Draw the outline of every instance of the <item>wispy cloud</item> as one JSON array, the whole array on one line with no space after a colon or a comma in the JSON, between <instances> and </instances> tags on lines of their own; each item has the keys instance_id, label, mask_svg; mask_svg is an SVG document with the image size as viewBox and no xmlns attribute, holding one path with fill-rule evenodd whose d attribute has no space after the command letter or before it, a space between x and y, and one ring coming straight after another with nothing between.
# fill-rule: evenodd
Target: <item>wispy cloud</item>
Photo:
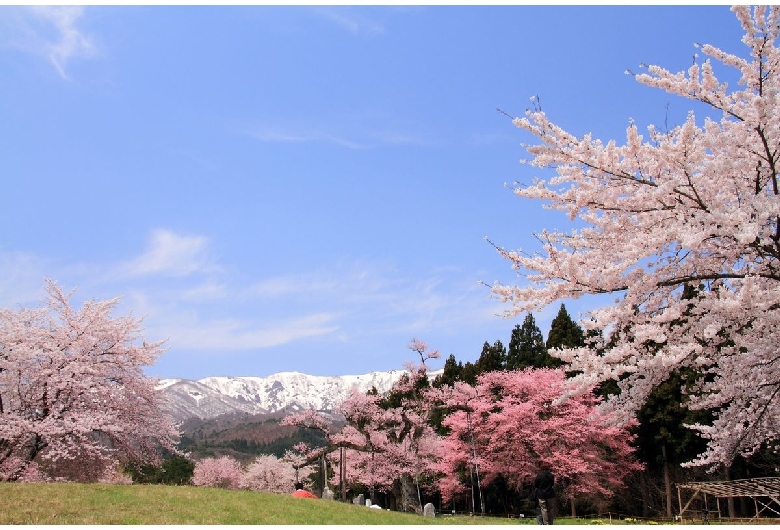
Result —
<instances>
[{"instance_id":1,"label":"wispy cloud","mask_svg":"<svg viewBox=\"0 0 780 530\"><path fill-rule=\"evenodd\" d=\"M27 253L16 251L0 252L0 307L16 307L40 301L42 297L44 281L47 268L47 262L39 257Z\"/></svg>"},{"instance_id":2,"label":"wispy cloud","mask_svg":"<svg viewBox=\"0 0 780 530\"><path fill-rule=\"evenodd\" d=\"M3 44L47 59L54 67L63 79L70 80L66 68L74 58L90 58L97 55L97 48L92 37L85 33L79 26L80 20L84 14L84 8L76 6L28 6L9 11L8 17L2 27L5 36L1 37Z\"/></svg>"},{"instance_id":3,"label":"wispy cloud","mask_svg":"<svg viewBox=\"0 0 780 530\"><path fill-rule=\"evenodd\" d=\"M0 253L0 306L30 305L40 301L44 276L52 277L67 289L79 287L79 299L121 296L120 312L130 311L144 318L144 336L151 340L168 339L168 346L175 351L231 352L269 350L292 342L325 345L329 348L366 348L377 342L394 341L399 337L456 335L463 329L484 326L495 320L495 303L489 298L489 290L478 285L473 275L456 267L432 270L427 274L410 276L398 270L394 263L372 260L346 260L323 265L317 269L247 280L246 270L239 277L218 266L211 256L209 239L200 235L183 235L168 229L159 229L150 234L147 247L135 257L122 263L74 264L55 262L19 252Z\"/></svg>"},{"instance_id":4,"label":"wispy cloud","mask_svg":"<svg viewBox=\"0 0 780 530\"><path fill-rule=\"evenodd\" d=\"M432 272L428 277L414 279L403 276L386 264L376 263L356 263L349 267L338 267L263 279L247 289L248 295L256 297L260 303L282 307L287 305L305 307L338 314L342 335L346 339L367 333L420 333L433 328L445 329L458 324L472 325L479 320L489 321L494 320L495 307L489 297L489 291L481 286L469 275L457 270Z\"/></svg>"},{"instance_id":5,"label":"wispy cloud","mask_svg":"<svg viewBox=\"0 0 780 530\"><path fill-rule=\"evenodd\" d=\"M268 128L260 128L247 132L250 136L263 142L278 143L296 143L317 142L333 144L351 149L365 149L373 146L367 143L355 141L342 136L327 133L312 131L302 132L296 132L286 131L282 129Z\"/></svg>"},{"instance_id":6,"label":"wispy cloud","mask_svg":"<svg viewBox=\"0 0 780 530\"><path fill-rule=\"evenodd\" d=\"M146 275L185 276L197 272L216 270L216 266L210 261L207 252L208 239L201 236L193 236L179 235L169 230L161 229L152 232L148 248L142 255L119 266L119 277L133 277Z\"/></svg>"},{"instance_id":7,"label":"wispy cloud","mask_svg":"<svg viewBox=\"0 0 780 530\"><path fill-rule=\"evenodd\" d=\"M367 149L379 147L385 145L430 145L431 142L418 135L388 130L367 130L354 132L350 135L320 131L313 128L300 128L305 132L296 131L282 128L262 126L245 130L246 134L262 142L277 143L300 143L313 142L328 143L351 149Z\"/></svg>"},{"instance_id":8,"label":"wispy cloud","mask_svg":"<svg viewBox=\"0 0 780 530\"><path fill-rule=\"evenodd\" d=\"M476 133L471 136L471 143L478 145L491 145L513 143L511 142L517 143L517 137L510 134L498 133Z\"/></svg>"},{"instance_id":9,"label":"wispy cloud","mask_svg":"<svg viewBox=\"0 0 780 530\"><path fill-rule=\"evenodd\" d=\"M384 33L385 29L383 25L379 22L366 16L357 14L351 11L347 7L341 6L339 7L318 7L313 11L319 15L351 33L356 34L378 35Z\"/></svg>"},{"instance_id":10,"label":"wispy cloud","mask_svg":"<svg viewBox=\"0 0 780 530\"><path fill-rule=\"evenodd\" d=\"M231 318L202 321L190 315L169 315L170 318L155 323L155 329L164 330L169 339L168 346L180 349L217 350L221 351L259 349L282 345L298 340L332 334L338 331L338 327L333 321L333 316L326 313L319 313L290 319L278 319L256 322Z\"/></svg>"}]
</instances>

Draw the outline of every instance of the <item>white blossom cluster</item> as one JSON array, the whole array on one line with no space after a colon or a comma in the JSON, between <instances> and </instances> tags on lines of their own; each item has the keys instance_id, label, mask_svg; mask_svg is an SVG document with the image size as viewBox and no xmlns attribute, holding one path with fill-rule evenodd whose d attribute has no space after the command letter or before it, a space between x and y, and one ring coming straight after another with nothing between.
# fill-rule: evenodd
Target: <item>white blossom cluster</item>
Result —
<instances>
[{"instance_id":1,"label":"white blossom cluster","mask_svg":"<svg viewBox=\"0 0 780 530\"><path fill-rule=\"evenodd\" d=\"M493 285L494 294L512 305L508 315L541 308L555 301L589 295L614 294L615 303L591 312L582 326L601 333L590 346L556 352L582 374L575 377L580 392L608 379L619 380L620 395L602 405L615 417L628 421L654 388L676 370L689 367L701 375L689 392L691 408L713 410L714 424L694 426L709 440L708 450L690 465L718 466L780 439L780 350L776 336L780 315L780 50L776 44L780 29L780 7L733 7L745 31L745 59L708 45L699 46L704 62L697 59L687 72L673 73L654 65L634 77L640 83L708 105L720 118L699 120L692 112L683 124L665 132L650 126L645 137L631 122L624 143L604 142L587 135L579 139L556 126L537 108L514 120L516 126L534 135L539 143L528 148L533 166L556 169L555 177L516 189L517 196L545 201L548 207L566 212L572 220L584 221L586 227L569 233L554 231L537 234L544 250L535 254L498 249L526 281L521 286ZM740 84L734 91L716 77L712 63L738 70Z\"/></svg>"}]
</instances>

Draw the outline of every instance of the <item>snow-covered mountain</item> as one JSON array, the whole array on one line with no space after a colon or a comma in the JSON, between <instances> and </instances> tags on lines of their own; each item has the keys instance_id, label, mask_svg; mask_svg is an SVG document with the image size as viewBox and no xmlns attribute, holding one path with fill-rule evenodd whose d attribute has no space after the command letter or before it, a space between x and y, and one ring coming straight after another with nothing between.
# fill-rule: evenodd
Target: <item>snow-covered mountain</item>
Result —
<instances>
[{"instance_id":1,"label":"snow-covered mountain","mask_svg":"<svg viewBox=\"0 0 780 530\"><path fill-rule=\"evenodd\" d=\"M312 408L323 411L333 411L343 399L349 396L352 387L363 393L374 387L380 393L387 391L406 371L401 369L385 372L373 372L361 375L327 376L314 376L296 372L284 372L265 377L209 377L195 381L184 379L165 379L160 381L157 388L165 394L169 411L178 422L193 417L205 419L236 412L253 414L303 410ZM441 370L428 373L431 378L438 374Z\"/></svg>"}]
</instances>

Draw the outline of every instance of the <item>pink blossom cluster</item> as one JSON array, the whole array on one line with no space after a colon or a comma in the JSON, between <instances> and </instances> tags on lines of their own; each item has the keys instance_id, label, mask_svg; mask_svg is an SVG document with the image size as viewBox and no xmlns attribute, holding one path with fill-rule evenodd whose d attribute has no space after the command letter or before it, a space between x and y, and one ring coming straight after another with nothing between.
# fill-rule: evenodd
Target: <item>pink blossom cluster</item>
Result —
<instances>
[{"instance_id":1,"label":"pink blossom cluster","mask_svg":"<svg viewBox=\"0 0 780 530\"><path fill-rule=\"evenodd\" d=\"M14 481L24 483L47 482L51 479L41 470L36 462L29 462L17 457L11 457L0 462L0 482Z\"/></svg>"},{"instance_id":2,"label":"pink blossom cluster","mask_svg":"<svg viewBox=\"0 0 780 530\"><path fill-rule=\"evenodd\" d=\"M397 484L411 484L421 490L438 489L449 500L473 485L463 481L460 474L463 470L479 472L484 485L501 475L519 490L531 483L542 462L548 463L565 486L566 494L573 497L604 497L619 488L627 476L641 468L634 456L628 426L609 426L597 413L597 400L591 393L579 395L560 403L568 387L564 371L552 369L490 372L481 375L475 387L462 383L436 388L423 383L426 371L413 367L386 395L352 393L339 408L347 423L339 432L332 432L322 426L325 420L313 421L313 410L287 419L287 423L320 428L327 436L328 446L309 450L310 461L326 453L334 469L340 469L343 457L346 484L360 484L374 491L390 491ZM441 435L432 427L434 414L442 414L447 434ZM340 486L341 474L336 473L333 480L334 486Z\"/></svg>"},{"instance_id":3,"label":"pink blossom cluster","mask_svg":"<svg viewBox=\"0 0 780 530\"><path fill-rule=\"evenodd\" d=\"M445 501L464 491L467 485L459 481L454 471L458 469L477 469L484 485L501 475L518 491L532 482L542 463L548 464L557 480L564 485L568 496L575 497L608 497L621 486L626 477L642 468L635 458L631 444L633 437L626 428L604 425L603 419L595 414L597 401L593 394L583 394L562 403L556 403L566 388L567 382L563 370L543 369L487 372L479 377L475 388L462 382L443 388L438 397L451 412L443 422L450 432L443 440L442 458L435 467L443 475L439 482L440 490Z\"/></svg>"}]
</instances>

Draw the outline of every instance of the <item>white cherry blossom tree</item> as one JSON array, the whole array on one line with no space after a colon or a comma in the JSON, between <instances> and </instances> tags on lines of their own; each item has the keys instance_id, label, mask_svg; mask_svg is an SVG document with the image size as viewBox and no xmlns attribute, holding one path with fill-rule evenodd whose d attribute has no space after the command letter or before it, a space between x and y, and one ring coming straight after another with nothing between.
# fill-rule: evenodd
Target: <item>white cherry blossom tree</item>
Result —
<instances>
[{"instance_id":1,"label":"white cherry blossom tree","mask_svg":"<svg viewBox=\"0 0 780 530\"><path fill-rule=\"evenodd\" d=\"M54 282L47 280L47 304L41 308L0 309L0 468L16 462L14 471L6 469L5 480L16 480L24 475L26 469L43 460L73 460L96 459L111 462L131 460L142 463L157 463L162 447L173 451L178 433L161 408L161 396L155 389L155 380L145 376L143 366L153 364L162 351L161 343L148 343L140 336L140 321L131 316L111 317L119 300L88 301L80 308L71 307L71 294L65 294Z\"/></svg>"},{"instance_id":2,"label":"white cherry blossom tree","mask_svg":"<svg viewBox=\"0 0 780 530\"><path fill-rule=\"evenodd\" d=\"M716 467L730 462L736 454L748 455L780 438L780 349L777 338L780 321L780 56L777 42L780 23L780 7L732 8L744 29L744 58L710 45L698 46L705 60L696 59L687 72L674 73L655 65L635 77L638 82L707 105L714 117L698 118L691 112L684 123L668 131L650 126L644 136L633 122L628 125L625 142L602 142L589 134L579 138L554 125L538 107L513 123L537 139L528 149L532 166L555 169L556 176L514 189L517 196L544 201L547 207L564 212L584 226L570 232L545 231L537 235L543 249L534 253L497 248L526 281L516 286L494 284L493 293L512 306L506 313L514 315L566 299L609 294L615 303L592 311L581 324L603 334L590 346L554 352L582 374L575 377L580 393L607 379L619 380L620 393L603 406L622 421L628 421L655 386L667 379L672 371L690 366L701 376L690 390L690 407L715 411L714 424L695 426L709 442L707 451L689 464ZM715 67L736 70L739 84L732 88L715 76Z\"/></svg>"}]
</instances>

